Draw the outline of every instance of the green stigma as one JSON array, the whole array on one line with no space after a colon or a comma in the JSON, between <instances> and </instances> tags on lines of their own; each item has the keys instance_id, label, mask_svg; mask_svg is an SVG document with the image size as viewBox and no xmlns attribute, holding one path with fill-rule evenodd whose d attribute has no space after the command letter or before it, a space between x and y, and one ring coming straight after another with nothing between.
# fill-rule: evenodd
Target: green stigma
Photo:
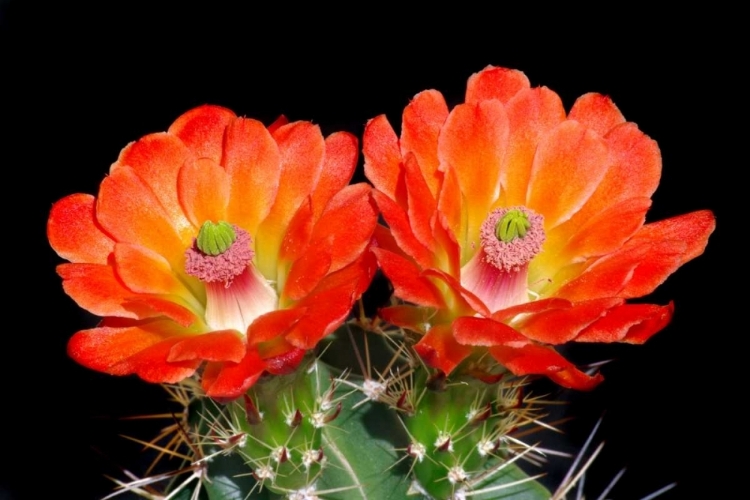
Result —
<instances>
[{"instance_id":1,"label":"green stigma","mask_svg":"<svg viewBox=\"0 0 750 500\"><path fill-rule=\"evenodd\" d=\"M523 238L526 234L532 223L528 220L526 213L518 209L514 209L508 211L497 223L495 231L496 237L503 242L507 243L517 238Z\"/></svg>"},{"instance_id":2,"label":"green stigma","mask_svg":"<svg viewBox=\"0 0 750 500\"><path fill-rule=\"evenodd\" d=\"M216 256L225 252L232 244L236 238L236 234L233 228L228 222L222 221L215 223L207 220L202 226L197 237L197 246L200 251L207 255Z\"/></svg>"}]
</instances>

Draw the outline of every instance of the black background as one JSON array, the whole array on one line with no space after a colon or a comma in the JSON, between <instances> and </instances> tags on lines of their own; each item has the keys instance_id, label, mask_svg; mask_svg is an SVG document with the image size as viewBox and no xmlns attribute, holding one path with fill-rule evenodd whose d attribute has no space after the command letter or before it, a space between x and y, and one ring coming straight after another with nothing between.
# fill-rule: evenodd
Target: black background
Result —
<instances>
[{"instance_id":1,"label":"black background","mask_svg":"<svg viewBox=\"0 0 750 500\"><path fill-rule=\"evenodd\" d=\"M319 123L325 134L344 129L360 135L367 119L384 112L397 125L403 108L415 93L431 87L442 91L451 105L462 101L466 78L490 63L524 70L534 85L546 85L560 94L567 109L581 93L595 91L610 95L622 113L661 145L664 171L649 217L651 221L707 207L715 211L719 223L705 254L676 272L649 300L677 303L673 323L643 346L592 346L567 353L579 363L614 358L603 370L607 380L592 393L572 395L565 447L581 443L596 420L606 411L600 435L608 443L587 480L589 498L594 498L621 466L629 470L610 498L639 498L675 480L681 485L662 498L682 498L702 488L712 488L711 498L721 498L733 465L719 451L743 417L727 394L733 383L732 345L747 332L720 322L738 312L729 304L730 288L744 280L728 255L734 169L748 161L738 159L729 115L740 115L745 102L730 69L739 64L728 13L709 11L682 12L681 21L640 10L495 13L473 10L463 2L451 12L438 12L433 4L409 13L394 8L367 6L359 13L346 9L251 6L244 10L116 1L89 8L68 3L0 0L1 72L2 164L5 170L6 236L7 283L11 296L1 350L6 391L0 404L5 464L0 469L0 498L102 498L113 486L102 474L123 478L117 465L138 469L143 465L138 446L117 437L121 433L147 438L162 425L121 421L116 418L165 410L161 389L130 378L116 378L87 371L66 358L65 343L72 333L97 323L64 295L54 268L61 261L46 244L45 221L52 203L70 192L93 192L124 145L148 133L165 130L178 115L196 105L214 102L269 124L278 114Z\"/></svg>"}]
</instances>

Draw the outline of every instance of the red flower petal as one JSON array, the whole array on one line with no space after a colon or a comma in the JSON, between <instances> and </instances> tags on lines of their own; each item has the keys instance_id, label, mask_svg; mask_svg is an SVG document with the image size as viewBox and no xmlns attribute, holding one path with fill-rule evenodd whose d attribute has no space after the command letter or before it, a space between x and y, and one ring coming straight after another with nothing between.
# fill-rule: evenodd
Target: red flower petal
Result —
<instances>
[{"instance_id":1,"label":"red flower petal","mask_svg":"<svg viewBox=\"0 0 750 500\"><path fill-rule=\"evenodd\" d=\"M585 328L604 316L610 309L623 303L624 299L614 298L606 298L575 303L572 307L561 309L554 309L534 314L527 319L520 322L517 327L527 338L549 344L562 344L572 340Z\"/></svg>"},{"instance_id":2,"label":"red flower petal","mask_svg":"<svg viewBox=\"0 0 750 500\"><path fill-rule=\"evenodd\" d=\"M173 345L182 341L184 337L172 337L146 348L110 367L108 372L116 375L136 374L147 382L160 383L176 383L192 375L200 364L201 360L188 360L176 362L166 362Z\"/></svg>"},{"instance_id":3,"label":"red flower petal","mask_svg":"<svg viewBox=\"0 0 750 500\"><path fill-rule=\"evenodd\" d=\"M433 90L429 90L417 94L404 110L400 143L402 155L406 157L411 153L416 159L425 181L434 198L437 194L442 176L439 171L439 161L437 155L437 144L440 131L448 116L449 111L442 94Z\"/></svg>"},{"instance_id":4,"label":"red flower petal","mask_svg":"<svg viewBox=\"0 0 750 500\"><path fill-rule=\"evenodd\" d=\"M519 92L530 87L530 82L523 72L516 70L499 67L489 66L481 71L472 75L468 81L465 102L470 103L474 103L491 99L497 99L504 103L506 103Z\"/></svg>"},{"instance_id":5,"label":"red flower petal","mask_svg":"<svg viewBox=\"0 0 750 500\"><path fill-rule=\"evenodd\" d=\"M191 298L191 293L185 286L168 262L161 255L142 246L122 243L118 243L115 247L114 254L114 265L118 276L127 287L127 288L136 293L153 294L172 294Z\"/></svg>"},{"instance_id":6,"label":"red flower petal","mask_svg":"<svg viewBox=\"0 0 750 500\"><path fill-rule=\"evenodd\" d=\"M632 244L642 241L675 240L685 242L687 246L682 255L681 265L702 254L708 242L708 238L715 228L715 218L712 212L707 210L702 210L670 218L643 226L639 232L635 234L631 241Z\"/></svg>"},{"instance_id":7,"label":"red flower petal","mask_svg":"<svg viewBox=\"0 0 750 500\"><path fill-rule=\"evenodd\" d=\"M57 267L57 272L64 281L63 286L65 291L79 306L96 315L103 316L115 316L131 318L142 318L152 315L138 307L130 308L126 305L128 300L134 299L138 296L126 288L116 277L111 266L96 264L63 264Z\"/></svg>"},{"instance_id":8,"label":"red flower petal","mask_svg":"<svg viewBox=\"0 0 750 500\"><path fill-rule=\"evenodd\" d=\"M173 263L180 263L183 259L183 253L187 245L187 241L183 241L173 225L172 221L150 189L130 167L120 167L115 170L102 182L96 208L97 218L106 231L118 241L147 247L159 253Z\"/></svg>"},{"instance_id":9,"label":"red flower petal","mask_svg":"<svg viewBox=\"0 0 750 500\"><path fill-rule=\"evenodd\" d=\"M177 182L177 188L180 202L189 220L196 228L200 228L204 222L209 221L216 222L227 219L227 207L230 196L230 179L225 170L219 165L206 157L192 161L186 162L180 170ZM206 186L211 186L211 189L206 189Z\"/></svg>"},{"instance_id":10,"label":"red flower petal","mask_svg":"<svg viewBox=\"0 0 750 500\"><path fill-rule=\"evenodd\" d=\"M423 360L429 365L442 371L446 374L450 374L473 350L470 346L465 346L460 344L454 339L451 326L449 325L434 325L430 329L414 347L414 348Z\"/></svg>"},{"instance_id":11,"label":"red flower petal","mask_svg":"<svg viewBox=\"0 0 750 500\"><path fill-rule=\"evenodd\" d=\"M463 345L482 346L490 346L507 345L515 347L520 347L531 342L520 333L513 328L505 324L487 318L467 317L462 317L457 319L453 323L453 334L456 341Z\"/></svg>"},{"instance_id":12,"label":"red flower petal","mask_svg":"<svg viewBox=\"0 0 750 500\"><path fill-rule=\"evenodd\" d=\"M264 342L270 341L278 337L285 335L293 325L307 314L307 309L303 307L295 307L293 308L274 311L260 316L249 326L247 334L248 344L255 345Z\"/></svg>"},{"instance_id":13,"label":"red flower petal","mask_svg":"<svg viewBox=\"0 0 750 500\"><path fill-rule=\"evenodd\" d=\"M570 308L572 306L572 302L562 299L553 297L517 305L493 313L492 318L496 321L501 322L511 320L516 316L522 314L529 314L538 313L550 310Z\"/></svg>"},{"instance_id":14,"label":"red flower petal","mask_svg":"<svg viewBox=\"0 0 750 500\"><path fill-rule=\"evenodd\" d=\"M394 287L395 295L409 302L438 309L445 306L439 291L432 282L422 276L420 268L412 262L394 252L374 247L373 251L382 270L391 281Z\"/></svg>"},{"instance_id":15,"label":"red flower petal","mask_svg":"<svg viewBox=\"0 0 750 500\"><path fill-rule=\"evenodd\" d=\"M164 133L149 135L127 146L121 153L117 161L110 170L110 175L124 167L129 167L148 188L151 192L150 196L156 197L170 224L182 238L189 238L193 230L185 215L179 202L177 193L175 189L179 170L188 159L193 158L192 154L180 140L174 136Z\"/></svg>"},{"instance_id":16,"label":"red flower petal","mask_svg":"<svg viewBox=\"0 0 750 500\"><path fill-rule=\"evenodd\" d=\"M606 174L608 165L608 151L603 139L577 122L567 121L561 124L540 143L535 157L528 188L527 206L545 217L545 230L552 228L568 219L584 205Z\"/></svg>"},{"instance_id":17,"label":"red flower petal","mask_svg":"<svg viewBox=\"0 0 750 500\"><path fill-rule=\"evenodd\" d=\"M84 262L96 264L106 264L109 255L113 249L114 241L102 231L95 218L95 197L85 194L73 194L62 199L53 205L47 225L47 233L51 246L61 257L72 262Z\"/></svg>"},{"instance_id":18,"label":"red flower petal","mask_svg":"<svg viewBox=\"0 0 750 500\"><path fill-rule=\"evenodd\" d=\"M438 142L438 155L443 169L454 169L462 194L466 197L464 207L466 212L468 228L467 241L478 243L479 229L494 201L498 197L500 188L499 179L508 142L509 125L504 106L498 101L492 100L460 105L452 110L446 121Z\"/></svg>"},{"instance_id":19,"label":"red flower petal","mask_svg":"<svg viewBox=\"0 0 750 500\"><path fill-rule=\"evenodd\" d=\"M429 267L433 265L433 255L425 245L425 243L420 241L413 233L406 211L392 200L379 191L374 191L372 195L389 226L392 234L398 244L404 251L418 262L421 267Z\"/></svg>"},{"instance_id":20,"label":"red flower petal","mask_svg":"<svg viewBox=\"0 0 750 500\"><path fill-rule=\"evenodd\" d=\"M374 275L376 266L373 258L366 254L350 265L325 277L313 291L295 306L307 308L307 313L304 318L294 324L285 337L291 345L304 350L312 349L320 339L332 332L346 319L354 303L368 287Z\"/></svg>"},{"instance_id":21,"label":"red flower petal","mask_svg":"<svg viewBox=\"0 0 750 500\"><path fill-rule=\"evenodd\" d=\"M601 373L591 376L579 370L552 348L531 344L518 348L504 346L490 347L489 351L495 359L517 376L529 375L544 375L563 387L581 390L591 390L603 380Z\"/></svg>"},{"instance_id":22,"label":"red flower petal","mask_svg":"<svg viewBox=\"0 0 750 500\"><path fill-rule=\"evenodd\" d=\"M502 188L501 196L506 206L525 205L534 157L540 142L556 127L565 120L565 111L558 95L547 88L522 89L506 105L510 131L504 167L500 173Z\"/></svg>"},{"instance_id":23,"label":"red flower petal","mask_svg":"<svg viewBox=\"0 0 750 500\"><path fill-rule=\"evenodd\" d=\"M365 156L364 169L367 177L376 189L391 199L395 199L396 186L400 169L400 151L397 136L384 114L369 121L366 126L363 137L363 151Z\"/></svg>"},{"instance_id":24,"label":"red flower petal","mask_svg":"<svg viewBox=\"0 0 750 500\"><path fill-rule=\"evenodd\" d=\"M625 122L624 117L609 97L595 93L588 93L578 98L571 109L569 115L569 119L577 121L596 131L599 135L604 136L612 129L616 126Z\"/></svg>"},{"instance_id":25,"label":"red flower petal","mask_svg":"<svg viewBox=\"0 0 750 500\"><path fill-rule=\"evenodd\" d=\"M228 362L218 363L210 363L206 366L202 378L202 386L207 396L222 401L227 401L239 397L257 381L265 369L265 364L255 349L248 348L244 357L237 363Z\"/></svg>"},{"instance_id":26,"label":"red flower petal","mask_svg":"<svg viewBox=\"0 0 750 500\"><path fill-rule=\"evenodd\" d=\"M430 308L410 306L408 305L400 305L398 306L392 306L383 308L378 311L378 315L385 321L396 326L407 328L415 331L424 333L429 324L430 315L434 315L435 310Z\"/></svg>"},{"instance_id":27,"label":"red flower petal","mask_svg":"<svg viewBox=\"0 0 750 500\"><path fill-rule=\"evenodd\" d=\"M311 197L313 208L317 218L334 195L345 187L351 179L357 164L358 150L358 142L355 136L348 133L341 132L330 135L325 141L325 155L324 166Z\"/></svg>"},{"instance_id":28,"label":"red flower petal","mask_svg":"<svg viewBox=\"0 0 750 500\"><path fill-rule=\"evenodd\" d=\"M226 127L236 119L236 115L232 111L218 106L204 105L189 111L180 116L169 128L169 133L178 137L190 150L196 158L208 158L221 165Z\"/></svg>"},{"instance_id":29,"label":"red flower petal","mask_svg":"<svg viewBox=\"0 0 750 500\"><path fill-rule=\"evenodd\" d=\"M163 335L153 330L134 325L130 327L120 328L107 326L77 332L68 342L68 355L77 362L88 368L109 373L112 366L163 340Z\"/></svg>"},{"instance_id":30,"label":"red flower petal","mask_svg":"<svg viewBox=\"0 0 750 500\"><path fill-rule=\"evenodd\" d=\"M173 345L167 357L167 362L174 362L194 360L223 361L240 362L245 355L246 350L244 342L239 333L233 330L225 330L196 335L185 339Z\"/></svg>"},{"instance_id":31,"label":"red flower petal","mask_svg":"<svg viewBox=\"0 0 750 500\"><path fill-rule=\"evenodd\" d=\"M604 316L582 331L575 340L579 342L624 342L640 344L665 327L671 320L675 306L671 303L666 306L662 306L651 304L624 304L613 308Z\"/></svg>"},{"instance_id":32,"label":"red flower petal","mask_svg":"<svg viewBox=\"0 0 750 500\"><path fill-rule=\"evenodd\" d=\"M276 197L281 173L281 157L277 143L262 123L255 120L242 118L232 121L227 128L223 164L230 178L230 196L227 208L227 219L254 235L262 220L266 218Z\"/></svg>"}]
</instances>

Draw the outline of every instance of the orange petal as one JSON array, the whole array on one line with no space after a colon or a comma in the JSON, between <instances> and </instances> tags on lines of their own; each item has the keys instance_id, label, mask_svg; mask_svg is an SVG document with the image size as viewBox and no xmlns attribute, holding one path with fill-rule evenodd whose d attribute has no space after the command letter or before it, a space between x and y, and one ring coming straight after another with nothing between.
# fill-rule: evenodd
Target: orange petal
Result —
<instances>
[{"instance_id":1,"label":"orange petal","mask_svg":"<svg viewBox=\"0 0 750 500\"><path fill-rule=\"evenodd\" d=\"M103 232L95 218L95 197L85 194L73 194L60 200L53 205L47 224L47 233L51 246L57 253L61 257L72 262L84 262L98 264L106 264L109 254L113 251L114 241Z\"/></svg>"},{"instance_id":2,"label":"orange petal","mask_svg":"<svg viewBox=\"0 0 750 500\"><path fill-rule=\"evenodd\" d=\"M182 341L184 337L176 336L164 340L144 349L109 368L109 373L120 375L136 374L147 382L160 383L176 383L192 375L200 364L201 360L190 360L171 363L166 361L173 346Z\"/></svg>"},{"instance_id":3,"label":"orange petal","mask_svg":"<svg viewBox=\"0 0 750 500\"><path fill-rule=\"evenodd\" d=\"M236 116L232 111L222 107L210 105L205 105L193 109L182 115L170 126L169 133L178 137L190 150L195 158L209 158L218 164L222 163L224 139L225 130L230 123L235 120Z\"/></svg>"},{"instance_id":4,"label":"orange petal","mask_svg":"<svg viewBox=\"0 0 750 500\"><path fill-rule=\"evenodd\" d=\"M527 195L527 206L545 217L545 231L550 229L567 220L580 209L596 189L607 172L608 162L608 151L603 139L577 122L569 120L561 124L546 136L539 146L534 159Z\"/></svg>"},{"instance_id":5,"label":"orange petal","mask_svg":"<svg viewBox=\"0 0 750 500\"><path fill-rule=\"evenodd\" d=\"M227 212L228 221L238 225L247 231L254 237L261 222L268 214L277 194L281 172L281 157L276 142L260 121L241 118L231 122L227 128L223 164L230 177L230 196Z\"/></svg>"},{"instance_id":6,"label":"orange petal","mask_svg":"<svg viewBox=\"0 0 750 500\"><path fill-rule=\"evenodd\" d=\"M561 386L579 390L591 390L603 380L601 373L591 376L582 372L552 348L530 344L520 348L515 348L506 346L490 347L489 350L493 357L516 375L520 376L537 374L546 376Z\"/></svg>"},{"instance_id":7,"label":"orange petal","mask_svg":"<svg viewBox=\"0 0 750 500\"><path fill-rule=\"evenodd\" d=\"M432 278L447 285L447 289L453 297L447 301L452 304L452 308L457 315L472 315L477 313L487 317L490 317L490 312L486 305L474 294L463 287L457 279L441 270L435 269L426 269L422 274L426 277Z\"/></svg>"},{"instance_id":8,"label":"orange petal","mask_svg":"<svg viewBox=\"0 0 750 500\"><path fill-rule=\"evenodd\" d=\"M572 306L572 302L554 297L525 303L500 310L492 314L492 319L501 322L510 321L518 315L524 314L539 313L550 310L559 309L564 309Z\"/></svg>"},{"instance_id":9,"label":"orange petal","mask_svg":"<svg viewBox=\"0 0 750 500\"><path fill-rule=\"evenodd\" d=\"M570 111L568 118L579 122L596 131L599 135L604 136L612 129L616 126L625 122L625 118L610 98L607 96L596 93L587 93L577 99Z\"/></svg>"},{"instance_id":10,"label":"orange petal","mask_svg":"<svg viewBox=\"0 0 750 500\"><path fill-rule=\"evenodd\" d=\"M407 305L400 305L398 306L391 306L383 308L378 311L378 315L385 321L396 326L407 328L414 331L424 333L425 328L429 326L429 322L430 316L434 314L434 309Z\"/></svg>"},{"instance_id":11,"label":"orange petal","mask_svg":"<svg viewBox=\"0 0 750 500\"><path fill-rule=\"evenodd\" d=\"M273 281L276 277L276 262L286 229L299 207L311 194L317 182L323 165L325 146L323 138L318 127L308 122L294 122L279 128L274 134L274 138L278 144L282 167L279 183L284 188L279 190L268 217L263 221L258 230L256 244L256 260L259 268L268 279Z\"/></svg>"},{"instance_id":12,"label":"orange petal","mask_svg":"<svg viewBox=\"0 0 750 500\"><path fill-rule=\"evenodd\" d=\"M248 348L246 354L239 363L226 362L218 363L209 363L203 373L201 384L207 396L223 401L231 400L241 396L257 381L265 369L265 365L255 349Z\"/></svg>"},{"instance_id":13,"label":"orange petal","mask_svg":"<svg viewBox=\"0 0 750 500\"><path fill-rule=\"evenodd\" d=\"M709 237L715 228L715 218L712 212L708 210L700 210L645 225L632 237L631 244L643 241L673 240L682 241L687 245L682 255L681 262L683 264L702 254L707 244Z\"/></svg>"},{"instance_id":14,"label":"orange petal","mask_svg":"<svg viewBox=\"0 0 750 500\"><path fill-rule=\"evenodd\" d=\"M284 115L282 114L267 127L269 132L273 133L279 128L289 123L289 122L288 118Z\"/></svg>"},{"instance_id":15,"label":"orange petal","mask_svg":"<svg viewBox=\"0 0 750 500\"><path fill-rule=\"evenodd\" d=\"M563 286L555 295L575 302L604 297L635 297L649 293L679 266L686 247L685 242L675 241L664 241L627 246L619 251L599 259L576 278ZM631 288L629 293L625 292L626 286Z\"/></svg>"},{"instance_id":16,"label":"orange petal","mask_svg":"<svg viewBox=\"0 0 750 500\"><path fill-rule=\"evenodd\" d=\"M501 199L505 206L525 205L528 186L535 154L540 141L552 130L565 120L565 112L562 102L556 93L544 87L521 90L506 105L509 124L509 133L508 148L500 178L502 188Z\"/></svg>"},{"instance_id":17,"label":"orange petal","mask_svg":"<svg viewBox=\"0 0 750 500\"><path fill-rule=\"evenodd\" d=\"M159 254L139 245L119 243L115 246L114 255L115 268L118 276L131 291L138 293L165 294L172 294L184 297L189 300L191 296L190 292L176 274L168 262Z\"/></svg>"},{"instance_id":18,"label":"orange petal","mask_svg":"<svg viewBox=\"0 0 750 500\"><path fill-rule=\"evenodd\" d=\"M469 317L462 317L457 319L453 323L453 334L456 341L463 345L480 346L489 346L506 345L518 347L528 344L530 341L513 328L507 325L487 318Z\"/></svg>"},{"instance_id":19,"label":"orange petal","mask_svg":"<svg viewBox=\"0 0 750 500\"><path fill-rule=\"evenodd\" d=\"M123 305L127 308L141 309L151 311L148 315L142 314L138 317L165 316L171 319L181 326L186 328L198 324L200 319L193 310L188 307L180 297L170 296L166 298L139 295L138 297L130 300L126 300Z\"/></svg>"},{"instance_id":20,"label":"orange petal","mask_svg":"<svg viewBox=\"0 0 750 500\"><path fill-rule=\"evenodd\" d=\"M559 345L574 339L584 329L607 314L609 310L623 303L624 299L614 298L605 298L576 303L572 307L561 309L553 309L534 314L520 322L516 327L524 336L543 343Z\"/></svg>"},{"instance_id":21,"label":"orange petal","mask_svg":"<svg viewBox=\"0 0 750 500\"><path fill-rule=\"evenodd\" d=\"M300 349L307 350L314 348L318 341L339 327L348 316L352 306L370 284L376 268L374 260L366 254L358 260L346 267L325 277L311 294L298 303L296 307L303 307L307 309L306 315L299 321L294 324L285 337L290 344Z\"/></svg>"},{"instance_id":22,"label":"orange petal","mask_svg":"<svg viewBox=\"0 0 750 500\"><path fill-rule=\"evenodd\" d=\"M437 204L423 176L415 157L409 153L404 164L405 183L407 188L408 198L408 218L412 232L416 238L432 252L436 251L433 233L433 221L437 208Z\"/></svg>"},{"instance_id":23,"label":"orange petal","mask_svg":"<svg viewBox=\"0 0 750 500\"><path fill-rule=\"evenodd\" d=\"M438 210L444 217L444 222L453 234L454 239L458 242L463 242L467 241L467 228L466 213L462 213L462 207L468 204L467 200L461 192L456 172L452 169L450 169L444 173L443 182L438 201ZM461 250L461 263L467 262L473 254L472 246L464 246L460 248Z\"/></svg>"},{"instance_id":24,"label":"orange petal","mask_svg":"<svg viewBox=\"0 0 750 500\"><path fill-rule=\"evenodd\" d=\"M358 155L358 142L356 137L351 134L343 132L338 132L327 137L325 141L325 156L324 165L318 181L312 194L312 204L317 218L323 210L332 197L349 183L356 167Z\"/></svg>"},{"instance_id":25,"label":"orange petal","mask_svg":"<svg viewBox=\"0 0 750 500\"><path fill-rule=\"evenodd\" d=\"M649 294L665 281L667 277L679 268L684 261L684 255L688 251L686 242L681 241L668 241L641 245L647 248L646 255L638 264L625 287L621 292L621 296L628 298L635 298Z\"/></svg>"},{"instance_id":26,"label":"orange petal","mask_svg":"<svg viewBox=\"0 0 750 500\"><path fill-rule=\"evenodd\" d=\"M171 221L159 201L131 168L121 167L114 171L102 182L96 208L97 218L106 231L119 241L144 246L161 254L172 263L182 263L186 242L182 241Z\"/></svg>"},{"instance_id":27,"label":"orange petal","mask_svg":"<svg viewBox=\"0 0 750 500\"><path fill-rule=\"evenodd\" d=\"M657 143L641 132L634 123L625 123L615 127L605 138L608 149L608 166L606 174L592 196L575 216L571 220L572 227L565 229L569 234L596 215L619 203L632 198L650 198L657 187L661 173L661 156Z\"/></svg>"},{"instance_id":28,"label":"orange petal","mask_svg":"<svg viewBox=\"0 0 750 500\"><path fill-rule=\"evenodd\" d=\"M149 312L137 307L131 309L126 305L127 301L139 297L124 286L116 277L112 267L98 264L63 264L57 267L57 272L64 279L63 286L66 293L81 307L98 316L116 316L130 318L141 318L151 316Z\"/></svg>"},{"instance_id":29,"label":"orange petal","mask_svg":"<svg viewBox=\"0 0 750 500\"><path fill-rule=\"evenodd\" d=\"M508 119L503 105L497 99L473 104L462 104L452 110L444 126L439 139L438 152L442 170L451 169L455 171L458 184L465 199L464 211L467 217L468 233L465 240L458 239L463 248L479 243L479 229L500 192L499 178L508 144Z\"/></svg>"},{"instance_id":30,"label":"orange petal","mask_svg":"<svg viewBox=\"0 0 750 500\"><path fill-rule=\"evenodd\" d=\"M200 228L204 222L209 221L217 222L221 220L226 220L226 210L230 194L230 180L225 170L207 157L186 162L179 172L177 188L180 202L189 220L196 228Z\"/></svg>"},{"instance_id":31,"label":"orange petal","mask_svg":"<svg viewBox=\"0 0 750 500\"><path fill-rule=\"evenodd\" d=\"M279 128L273 135L278 145L282 163L282 169L279 184L285 188L278 192L272 211L272 216L278 214L279 220L288 221L302 202L306 198L313 192L322 171L326 145L318 127L309 122L295 122Z\"/></svg>"},{"instance_id":32,"label":"orange petal","mask_svg":"<svg viewBox=\"0 0 750 500\"><path fill-rule=\"evenodd\" d=\"M268 373L275 375L287 375L293 373L302 361L305 355L306 350L296 348L290 344L286 344L284 347L285 350L279 354L275 354L269 358L264 352L263 359Z\"/></svg>"},{"instance_id":33,"label":"orange petal","mask_svg":"<svg viewBox=\"0 0 750 500\"><path fill-rule=\"evenodd\" d=\"M370 195L371 191L370 185L363 183L348 186L337 193L331 200L317 222L313 231L310 242L310 252L315 252L317 248L325 249L331 261L331 271L336 271L349 264L363 252L369 243L377 223L378 211Z\"/></svg>"},{"instance_id":34,"label":"orange petal","mask_svg":"<svg viewBox=\"0 0 750 500\"><path fill-rule=\"evenodd\" d=\"M85 367L99 371L109 373L111 367L137 353L161 341L163 337L158 331L143 328L137 325L125 328L101 327L77 332L68 342L67 351L70 357Z\"/></svg>"},{"instance_id":35,"label":"orange petal","mask_svg":"<svg viewBox=\"0 0 750 500\"><path fill-rule=\"evenodd\" d=\"M651 205L651 200L647 198L631 198L611 207L588 220L568 242L562 251L570 261L579 261L584 259L608 254L620 248L644 224L646 213Z\"/></svg>"},{"instance_id":36,"label":"orange petal","mask_svg":"<svg viewBox=\"0 0 750 500\"><path fill-rule=\"evenodd\" d=\"M529 88L530 84L528 79L523 72L516 70L499 67L489 66L481 71L472 75L468 81L465 101L468 103L475 103L483 100L494 99L500 100L502 103L506 103L514 96L522 90Z\"/></svg>"},{"instance_id":37,"label":"orange petal","mask_svg":"<svg viewBox=\"0 0 750 500\"><path fill-rule=\"evenodd\" d=\"M293 261L305 255L308 249L313 230L314 220L313 207L311 197L306 200L307 201L302 203L289 223L286 230L278 256L279 260L289 262Z\"/></svg>"},{"instance_id":38,"label":"orange petal","mask_svg":"<svg viewBox=\"0 0 750 500\"><path fill-rule=\"evenodd\" d=\"M282 336L298 321L306 314L307 309L303 307L295 307L293 308L273 311L260 316L249 326L247 334L248 344L255 345L263 342L267 342Z\"/></svg>"},{"instance_id":39,"label":"orange petal","mask_svg":"<svg viewBox=\"0 0 750 500\"><path fill-rule=\"evenodd\" d=\"M178 200L177 187L178 173L184 162L193 157L187 147L175 136L165 133L147 135L126 147L121 153L117 161L110 170L110 175L122 167L130 167L135 173L149 188L152 196L158 200L170 223L183 238L188 238L192 235L194 230L188 221Z\"/></svg>"},{"instance_id":40,"label":"orange petal","mask_svg":"<svg viewBox=\"0 0 750 500\"><path fill-rule=\"evenodd\" d=\"M473 350L470 346L465 346L460 344L454 339L451 326L449 325L434 325L430 329L414 347L416 351L427 364L442 371L446 374L450 374Z\"/></svg>"},{"instance_id":41,"label":"orange petal","mask_svg":"<svg viewBox=\"0 0 750 500\"><path fill-rule=\"evenodd\" d=\"M434 90L427 90L416 95L404 110L402 118L402 127L400 143L402 156L407 157L411 152L416 159L425 181L429 187L432 196L436 199L442 176L438 171L439 161L437 155L437 145L440 131L448 116L449 110L441 93Z\"/></svg>"},{"instance_id":42,"label":"orange petal","mask_svg":"<svg viewBox=\"0 0 750 500\"><path fill-rule=\"evenodd\" d=\"M412 230L408 216L404 209L390 198L378 191L374 191L372 195L376 202L382 214L389 226L393 237L403 251L417 262L424 268L431 267L434 263L434 254L428 250L424 244L416 238Z\"/></svg>"},{"instance_id":43,"label":"orange petal","mask_svg":"<svg viewBox=\"0 0 750 500\"><path fill-rule=\"evenodd\" d=\"M246 351L245 344L239 333L234 330L218 331L188 337L172 346L166 359L170 362L174 362L194 360L223 361L240 362L244 356Z\"/></svg>"},{"instance_id":44,"label":"orange petal","mask_svg":"<svg viewBox=\"0 0 750 500\"><path fill-rule=\"evenodd\" d=\"M444 307L444 303L441 294L432 282L421 275L421 269L412 262L393 252L379 248L373 248L373 252L376 256L380 266L393 285L395 295L403 300L424 306L433 307L437 309Z\"/></svg>"},{"instance_id":45,"label":"orange petal","mask_svg":"<svg viewBox=\"0 0 750 500\"><path fill-rule=\"evenodd\" d=\"M671 303L666 306L662 306L651 304L623 304L612 309L604 316L582 331L575 341L580 342L624 342L636 344L642 344L653 335L665 327L671 320L675 306Z\"/></svg>"},{"instance_id":46,"label":"orange petal","mask_svg":"<svg viewBox=\"0 0 750 500\"><path fill-rule=\"evenodd\" d=\"M303 255L293 263L284 283L283 297L295 301L300 300L309 294L329 272L331 269L331 257L325 252L311 252Z\"/></svg>"},{"instance_id":47,"label":"orange petal","mask_svg":"<svg viewBox=\"0 0 750 500\"><path fill-rule=\"evenodd\" d=\"M363 136L364 170L366 176L376 189L392 199L396 198L396 187L399 175L401 156L397 137L385 115L381 115L367 122Z\"/></svg>"}]
</instances>

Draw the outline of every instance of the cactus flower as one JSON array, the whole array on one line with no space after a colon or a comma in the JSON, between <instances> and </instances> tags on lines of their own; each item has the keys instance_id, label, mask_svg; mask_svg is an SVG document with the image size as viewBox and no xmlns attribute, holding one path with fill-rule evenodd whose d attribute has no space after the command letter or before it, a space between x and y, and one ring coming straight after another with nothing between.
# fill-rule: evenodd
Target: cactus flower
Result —
<instances>
[{"instance_id":1,"label":"cactus flower","mask_svg":"<svg viewBox=\"0 0 750 500\"><path fill-rule=\"evenodd\" d=\"M404 110L400 139L383 115L369 121L364 136L365 173L376 189L374 196L391 230L378 230L377 260L403 303L382 309L381 316L389 322L422 334L415 349L432 366L448 374L462 364L471 369L471 360L486 352L515 375L541 374L568 388L590 389L601 380L601 374L586 374L557 352L555 346L571 342L621 342L641 344L669 323L674 306L627 302L650 293L681 265L701 254L715 225L712 212L702 210L646 225L645 218L660 177L661 159L657 144L626 119L608 97L592 93L580 97L567 114L557 94L545 87L532 88L523 72L490 66L469 78L465 101L450 110L441 94L433 89L417 94Z\"/></svg>"},{"instance_id":2,"label":"cactus flower","mask_svg":"<svg viewBox=\"0 0 750 500\"><path fill-rule=\"evenodd\" d=\"M152 134L126 146L102 183L98 195L72 194L54 204L48 222L48 240L59 255L70 262L57 267L65 290L81 307L103 318L98 327L77 332L67 344L70 357L89 368L116 375L135 374L150 382L173 383L192 375L202 366L201 383L207 395L224 400L239 397L263 372L286 373L294 369L305 353L343 321L372 278L375 262L367 251L378 215L367 184L348 185L356 165L358 142L348 133L336 133L324 139L318 127L308 122L278 121L268 128L256 120L236 117L229 109L205 105L185 113L164 133Z\"/></svg>"}]
</instances>

